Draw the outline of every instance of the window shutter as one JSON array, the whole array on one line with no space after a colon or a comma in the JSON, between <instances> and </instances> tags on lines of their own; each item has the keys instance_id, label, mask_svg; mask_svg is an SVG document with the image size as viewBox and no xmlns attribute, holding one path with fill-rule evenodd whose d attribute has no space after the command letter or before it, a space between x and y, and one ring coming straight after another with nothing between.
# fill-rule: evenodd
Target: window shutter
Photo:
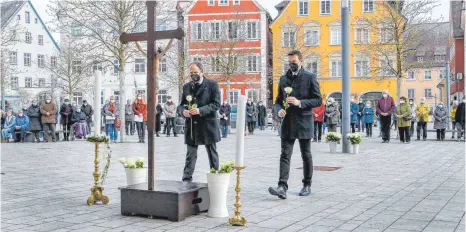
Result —
<instances>
[{"instance_id":1,"label":"window shutter","mask_svg":"<svg viewBox=\"0 0 466 232\"><path fill-rule=\"evenodd\" d=\"M260 31L261 32L260 28L261 26L260 21L256 21L255 23L256 27L256 38L258 39L262 38L261 37Z\"/></svg>"},{"instance_id":2,"label":"window shutter","mask_svg":"<svg viewBox=\"0 0 466 232\"><path fill-rule=\"evenodd\" d=\"M259 54L257 57L256 55L257 70L258 71L260 72L261 70L261 57Z\"/></svg>"},{"instance_id":3,"label":"window shutter","mask_svg":"<svg viewBox=\"0 0 466 232\"><path fill-rule=\"evenodd\" d=\"M195 41L196 39L195 34L196 36L196 24L198 23L192 22L190 23L191 33L191 41Z\"/></svg>"},{"instance_id":4,"label":"window shutter","mask_svg":"<svg viewBox=\"0 0 466 232\"><path fill-rule=\"evenodd\" d=\"M202 23L202 40L210 40L210 26L209 22L206 22Z\"/></svg>"}]
</instances>

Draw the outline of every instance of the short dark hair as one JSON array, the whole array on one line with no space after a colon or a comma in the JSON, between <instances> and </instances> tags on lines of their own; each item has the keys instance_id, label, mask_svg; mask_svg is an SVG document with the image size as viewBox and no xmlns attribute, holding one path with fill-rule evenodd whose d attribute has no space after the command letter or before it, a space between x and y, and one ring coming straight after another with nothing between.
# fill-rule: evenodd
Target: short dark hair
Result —
<instances>
[{"instance_id":1,"label":"short dark hair","mask_svg":"<svg viewBox=\"0 0 466 232\"><path fill-rule=\"evenodd\" d=\"M203 65L199 62L193 62L189 65L191 66L192 65L196 65L201 71L202 73L203 71Z\"/></svg>"},{"instance_id":2,"label":"short dark hair","mask_svg":"<svg viewBox=\"0 0 466 232\"><path fill-rule=\"evenodd\" d=\"M412 98L410 98L409 101L414 101L414 99Z\"/></svg>"},{"instance_id":3,"label":"short dark hair","mask_svg":"<svg viewBox=\"0 0 466 232\"><path fill-rule=\"evenodd\" d=\"M298 50L293 50L289 52L288 55L289 56L297 55L300 60L304 59L303 58L302 53Z\"/></svg>"},{"instance_id":4,"label":"short dark hair","mask_svg":"<svg viewBox=\"0 0 466 232\"><path fill-rule=\"evenodd\" d=\"M406 100L406 97L402 96L401 98L400 96L400 100Z\"/></svg>"}]
</instances>

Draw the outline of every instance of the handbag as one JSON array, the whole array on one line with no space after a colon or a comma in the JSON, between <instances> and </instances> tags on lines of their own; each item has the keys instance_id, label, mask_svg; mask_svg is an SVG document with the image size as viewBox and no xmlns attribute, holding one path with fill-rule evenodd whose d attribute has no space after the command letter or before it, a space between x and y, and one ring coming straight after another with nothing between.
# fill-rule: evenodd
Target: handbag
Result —
<instances>
[{"instance_id":1,"label":"handbag","mask_svg":"<svg viewBox=\"0 0 466 232\"><path fill-rule=\"evenodd\" d=\"M115 122L116 123L116 127L119 129L121 126L121 121L118 117Z\"/></svg>"}]
</instances>

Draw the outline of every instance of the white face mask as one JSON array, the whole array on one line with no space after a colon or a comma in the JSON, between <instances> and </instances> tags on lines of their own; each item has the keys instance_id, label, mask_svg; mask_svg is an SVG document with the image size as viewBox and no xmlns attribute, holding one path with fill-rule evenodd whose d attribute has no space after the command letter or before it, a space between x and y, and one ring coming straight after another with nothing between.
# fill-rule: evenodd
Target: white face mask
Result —
<instances>
[{"instance_id":1,"label":"white face mask","mask_svg":"<svg viewBox=\"0 0 466 232\"><path fill-rule=\"evenodd\" d=\"M404 104L405 102L406 101L400 100L400 104Z\"/></svg>"},{"instance_id":2,"label":"white face mask","mask_svg":"<svg viewBox=\"0 0 466 232\"><path fill-rule=\"evenodd\" d=\"M46 103L50 103L52 101L50 100L46 100Z\"/></svg>"},{"instance_id":3,"label":"white face mask","mask_svg":"<svg viewBox=\"0 0 466 232\"><path fill-rule=\"evenodd\" d=\"M366 107L371 107L371 104L366 104Z\"/></svg>"},{"instance_id":4,"label":"white face mask","mask_svg":"<svg viewBox=\"0 0 466 232\"><path fill-rule=\"evenodd\" d=\"M426 102L423 100L421 100L420 103L423 104Z\"/></svg>"},{"instance_id":5,"label":"white face mask","mask_svg":"<svg viewBox=\"0 0 466 232\"><path fill-rule=\"evenodd\" d=\"M143 97L138 97L139 100L143 99L141 98Z\"/></svg>"},{"instance_id":6,"label":"white face mask","mask_svg":"<svg viewBox=\"0 0 466 232\"><path fill-rule=\"evenodd\" d=\"M327 105L331 105L333 103L331 102L327 102Z\"/></svg>"},{"instance_id":7,"label":"white face mask","mask_svg":"<svg viewBox=\"0 0 466 232\"><path fill-rule=\"evenodd\" d=\"M112 103L113 103L116 101L114 100L109 101Z\"/></svg>"},{"instance_id":8,"label":"white face mask","mask_svg":"<svg viewBox=\"0 0 466 232\"><path fill-rule=\"evenodd\" d=\"M80 111L81 113L81 109L77 109L78 114Z\"/></svg>"},{"instance_id":9,"label":"white face mask","mask_svg":"<svg viewBox=\"0 0 466 232\"><path fill-rule=\"evenodd\" d=\"M386 98L388 97L388 94L383 94L383 97Z\"/></svg>"}]
</instances>

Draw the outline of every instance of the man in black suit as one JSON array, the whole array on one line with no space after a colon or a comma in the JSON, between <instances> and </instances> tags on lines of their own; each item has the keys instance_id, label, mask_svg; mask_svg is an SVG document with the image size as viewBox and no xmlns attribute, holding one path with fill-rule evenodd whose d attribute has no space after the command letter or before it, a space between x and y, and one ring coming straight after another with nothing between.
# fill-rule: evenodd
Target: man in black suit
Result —
<instances>
[{"instance_id":1,"label":"man in black suit","mask_svg":"<svg viewBox=\"0 0 466 232\"><path fill-rule=\"evenodd\" d=\"M313 115L312 108L320 106L322 101L319 84L314 74L307 71L302 67L303 63L303 58L300 51L295 50L288 53L288 59L290 68L285 75L280 78L278 89L278 93L274 107L278 113L279 117L284 118L282 125L281 136L280 176L277 188L269 187L269 193L282 199L287 199L286 191L288 190L287 182L289 177L290 161L294 145L296 139L298 139L300 146L303 163L303 187L299 194L301 196L308 196L311 192L311 186L313 170L313 162L310 147L313 134ZM291 86L291 93L287 93L286 90L290 90Z\"/></svg>"},{"instance_id":2,"label":"man in black suit","mask_svg":"<svg viewBox=\"0 0 466 232\"><path fill-rule=\"evenodd\" d=\"M208 79L203 75L203 66L199 62L195 62L190 65L191 81L183 86L183 92L180 106L183 107L183 115L186 119L185 143L187 144L187 151L185 168L182 180L186 182L192 181L192 176L195 168L197 157L198 145L205 145L208 155L210 167L219 170L219 159L216 147L216 143L220 141L220 131L217 118L217 111L220 106L220 92L219 87L216 81Z\"/></svg>"}]
</instances>

